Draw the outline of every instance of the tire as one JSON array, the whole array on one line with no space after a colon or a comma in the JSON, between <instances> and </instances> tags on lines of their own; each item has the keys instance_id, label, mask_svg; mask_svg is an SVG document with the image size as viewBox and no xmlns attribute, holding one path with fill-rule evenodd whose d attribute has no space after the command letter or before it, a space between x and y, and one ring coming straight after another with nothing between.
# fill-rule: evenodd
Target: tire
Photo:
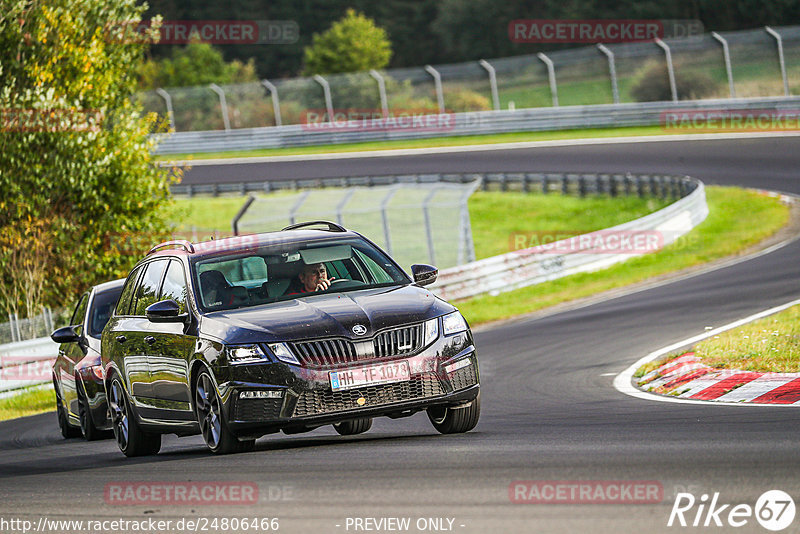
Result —
<instances>
[{"instance_id":1,"label":"tire","mask_svg":"<svg viewBox=\"0 0 800 534\"><path fill-rule=\"evenodd\" d=\"M222 412L222 404L212 378L208 371L204 370L198 376L194 387L195 409L196 416L200 427L202 436L208 448L215 454L226 454L252 451L256 440L248 440L240 441L228 428Z\"/></svg>"},{"instance_id":2,"label":"tire","mask_svg":"<svg viewBox=\"0 0 800 534\"><path fill-rule=\"evenodd\" d=\"M58 385L55 379L53 380L56 399L57 417L60 430L62 437L65 439L80 437L81 433L80 429L69 425L67 413L62 401Z\"/></svg>"},{"instance_id":3,"label":"tire","mask_svg":"<svg viewBox=\"0 0 800 534\"><path fill-rule=\"evenodd\" d=\"M469 406L461 408L454 408L438 406L427 409L428 416L432 424L437 431L443 434L465 433L471 430L477 425L480 415L480 391L476 398Z\"/></svg>"},{"instance_id":4,"label":"tire","mask_svg":"<svg viewBox=\"0 0 800 534\"><path fill-rule=\"evenodd\" d=\"M128 457L154 455L159 452L161 445L161 434L144 432L139 425L133 412L131 406L119 377L114 377L109 388L108 404L115 438L119 449Z\"/></svg>"},{"instance_id":5,"label":"tire","mask_svg":"<svg viewBox=\"0 0 800 534\"><path fill-rule=\"evenodd\" d=\"M372 424L372 418L358 418L333 424L334 429L341 435L354 435L363 433L369 430Z\"/></svg>"},{"instance_id":6,"label":"tire","mask_svg":"<svg viewBox=\"0 0 800 534\"><path fill-rule=\"evenodd\" d=\"M94 441L108 437L108 433L100 430L96 427L92 419L87 399L83 387L79 385L78 397L79 409L80 429L83 436L87 441ZM80 393L80 389L83 389L84 393Z\"/></svg>"}]
</instances>

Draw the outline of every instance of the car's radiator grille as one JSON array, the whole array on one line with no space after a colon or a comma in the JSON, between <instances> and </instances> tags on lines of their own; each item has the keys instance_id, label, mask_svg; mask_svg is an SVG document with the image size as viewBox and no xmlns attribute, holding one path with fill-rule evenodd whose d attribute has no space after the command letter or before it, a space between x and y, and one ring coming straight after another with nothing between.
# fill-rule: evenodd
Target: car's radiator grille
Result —
<instances>
[{"instance_id":1,"label":"car's radiator grille","mask_svg":"<svg viewBox=\"0 0 800 534\"><path fill-rule=\"evenodd\" d=\"M244 399L240 398L236 400L234 412L234 420L239 421L261 421L275 419L279 417L284 398L266 399Z\"/></svg>"},{"instance_id":2,"label":"car's radiator grille","mask_svg":"<svg viewBox=\"0 0 800 534\"><path fill-rule=\"evenodd\" d=\"M411 354L415 352L421 348L423 336L423 324L413 326L395 329L383 332L377 335L373 340L374 353L377 358L400 355Z\"/></svg>"},{"instance_id":3,"label":"car's radiator grille","mask_svg":"<svg viewBox=\"0 0 800 534\"><path fill-rule=\"evenodd\" d=\"M317 390L304 392L297 401L294 413L295 417L307 416L344 411L366 407L385 405L410 400L420 399L442 395L444 391L439 379L433 374L412 377L410 381L398 383L364 387L345 391L327 391ZM365 398L362 405L357 402L361 397Z\"/></svg>"},{"instance_id":4,"label":"car's radiator grille","mask_svg":"<svg viewBox=\"0 0 800 534\"><path fill-rule=\"evenodd\" d=\"M361 341L355 341L339 338L333 338L289 343L290 348L302 365L311 366L328 366L365 360L415 354L422 348L424 328L422 324L398 328L379 333L374 338Z\"/></svg>"},{"instance_id":5,"label":"car's radiator grille","mask_svg":"<svg viewBox=\"0 0 800 534\"><path fill-rule=\"evenodd\" d=\"M339 339L316 340L318 341L299 342L291 343L290 346L295 355L303 365L315 365L320 366L351 362L357 360L357 353L355 344L349 340Z\"/></svg>"},{"instance_id":6,"label":"car's radiator grille","mask_svg":"<svg viewBox=\"0 0 800 534\"><path fill-rule=\"evenodd\" d=\"M478 382L475 364L473 363L463 368L457 370L451 374L449 376L454 392L474 385Z\"/></svg>"}]
</instances>

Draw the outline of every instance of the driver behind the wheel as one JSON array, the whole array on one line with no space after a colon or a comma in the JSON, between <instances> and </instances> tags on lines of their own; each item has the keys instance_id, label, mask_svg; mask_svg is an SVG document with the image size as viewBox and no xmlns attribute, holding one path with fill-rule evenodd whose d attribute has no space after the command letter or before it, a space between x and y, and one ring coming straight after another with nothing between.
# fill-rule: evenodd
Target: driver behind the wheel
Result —
<instances>
[{"instance_id":1,"label":"driver behind the wheel","mask_svg":"<svg viewBox=\"0 0 800 534\"><path fill-rule=\"evenodd\" d=\"M300 283L300 288L299 293L304 293L327 290L334 279L332 276L329 280L327 275L327 271L324 263L317 263L305 265L298 276Z\"/></svg>"}]
</instances>

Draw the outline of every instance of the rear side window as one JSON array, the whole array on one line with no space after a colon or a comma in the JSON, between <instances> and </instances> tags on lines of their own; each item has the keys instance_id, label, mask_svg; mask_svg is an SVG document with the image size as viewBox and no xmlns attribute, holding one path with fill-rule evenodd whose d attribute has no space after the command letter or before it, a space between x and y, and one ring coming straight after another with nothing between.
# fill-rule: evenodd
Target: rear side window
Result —
<instances>
[{"instance_id":1,"label":"rear side window","mask_svg":"<svg viewBox=\"0 0 800 534\"><path fill-rule=\"evenodd\" d=\"M187 289L182 264L178 261L170 261L159 298L160 300L173 299L180 305L180 313L185 313L187 306L186 302L187 298Z\"/></svg>"},{"instance_id":2,"label":"rear side window","mask_svg":"<svg viewBox=\"0 0 800 534\"><path fill-rule=\"evenodd\" d=\"M99 339L103 329L107 323L111 315L111 311L116 303L120 294L120 288L109 290L104 292L95 294L92 304L92 308L90 312L89 329L89 335L95 338Z\"/></svg>"},{"instance_id":3,"label":"rear side window","mask_svg":"<svg viewBox=\"0 0 800 534\"><path fill-rule=\"evenodd\" d=\"M136 268L129 276L125 284L117 305L115 311L115 315L119 316L123 315L127 315L130 313L131 303L137 280L141 271L141 268Z\"/></svg>"},{"instance_id":4,"label":"rear side window","mask_svg":"<svg viewBox=\"0 0 800 534\"><path fill-rule=\"evenodd\" d=\"M140 316L145 316L145 310L148 306L157 302L158 289L162 279L168 262L165 260L157 260L147 264L135 292L136 302L133 315Z\"/></svg>"}]
</instances>

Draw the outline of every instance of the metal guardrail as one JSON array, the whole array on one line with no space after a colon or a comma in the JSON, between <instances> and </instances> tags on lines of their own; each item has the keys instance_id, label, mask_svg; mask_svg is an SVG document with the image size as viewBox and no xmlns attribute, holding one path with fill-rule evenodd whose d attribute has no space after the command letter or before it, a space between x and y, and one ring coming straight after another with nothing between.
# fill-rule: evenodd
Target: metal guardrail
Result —
<instances>
[{"instance_id":1,"label":"metal guardrail","mask_svg":"<svg viewBox=\"0 0 800 534\"><path fill-rule=\"evenodd\" d=\"M708 214L704 186L699 180L687 177L671 177L665 181L662 176L661 183L685 185L678 187L689 193L676 202L658 211L633 221L600 231L512 252L441 271L437 282L430 287L433 292L446 299L461 299L487 293L496 294L578 273L601 269L646 252L625 250L617 252L597 242L608 244L615 235L617 244L626 237L632 240L653 238L659 248L674 242L704 220Z\"/></svg>"},{"instance_id":2,"label":"metal guardrail","mask_svg":"<svg viewBox=\"0 0 800 534\"><path fill-rule=\"evenodd\" d=\"M666 113L673 111L723 111L728 112L757 110L763 112L796 111L800 103L800 97L760 97L754 98L613 104L520 109L511 111L468 112L445 115L443 121L448 121L449 127L435 130L397 128L380 130L361 130L338 127L312 129L299 125L172 133L163 135L156 152L162 154L194 153L335 144L410 139L479 135L530 131L663 125Z\"/></svg>"},{"instance_id":3,"label":"metal guardrail","mask_svg":"<svg viewBox=\"0 0 800 534\"><path fill-rule=\"evenodd\" d=\"M48 382L51 380L51 371L53 363L58 353L58 345L48 337L32 339L0 345L0 392L10 391Z\"/></svg>"}]
</instances>

